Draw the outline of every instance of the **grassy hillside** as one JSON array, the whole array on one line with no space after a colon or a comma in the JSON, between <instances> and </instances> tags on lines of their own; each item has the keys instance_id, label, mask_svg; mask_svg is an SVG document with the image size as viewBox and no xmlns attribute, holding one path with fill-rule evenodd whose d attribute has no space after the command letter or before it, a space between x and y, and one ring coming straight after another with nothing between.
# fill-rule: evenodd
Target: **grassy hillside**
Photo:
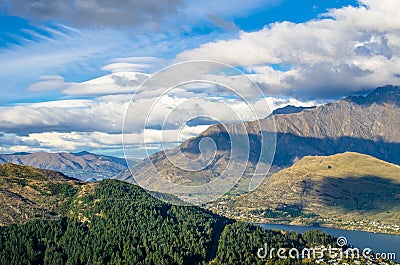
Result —
<instances>
[{"instance_id":1,"label":"grassy hillside","mask_svg":"<svg viewBox=\"0 0 400 265\"><path fill-rule=\"evenodd\" d=\"M39 169L27 166L21 166L7 163L0 165L0 203L1 207L0 216L0 225L19 224L37 218L54 218L62 214L66 214L73 197L75 196L84 183L55 171Z\"/></svg>"},{"instance_id":2,"label":"grassy hillside","mask_svg":"<svg viewBox=\"0 0 400 265\"><path fill-rule=\"evenodd\" d=\"M350 152L329 156L321 156L305 157L289 168L283 170L266 179L260 187L250 194L241 196L227 204L224 209L230 211L232 216L244 219L252 219L257 218L261 221L289 222L310 224L315 223L345 227L351 229L356 228L371 231L380 231L392 233L399 232L400 220L400 166L388 163L369 156ZM380 229L379 226L388 226Z\"/></svg>"}]
</instances>

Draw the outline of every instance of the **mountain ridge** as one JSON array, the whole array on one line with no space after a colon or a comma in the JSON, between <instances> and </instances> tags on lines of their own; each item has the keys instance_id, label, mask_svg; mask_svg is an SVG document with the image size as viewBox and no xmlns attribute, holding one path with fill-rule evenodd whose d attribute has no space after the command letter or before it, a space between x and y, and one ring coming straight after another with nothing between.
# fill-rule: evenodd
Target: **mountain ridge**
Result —
<instances>
[{"instance_id":1,"label":"mountain ridge","mask_svg":"<svg viewBox=\"0 0 400 265\"><path fill-rule=\"evenodd\" d=\"M400 86L387 85L385 86L379 87L364 96L350 96L345 98L344 100L354 101L355 102L362 105L366 105L374 103L392 103L398 105L400 104L400 97L399 99L400 91Z\"/></svg>"},{"instance_id":2,"label":"mountain ridge","mask_svg":"<svg viewBox=\"0 0 400 265\"><path fill-rule=\"evenodd\" d=\"M289 166L303 157L309 155L329 155L351 151L370 155L395 164L400 164L400 106L396 103L400 97L400 88L396 85L377 88L365 96L349 97L312 108L306 108L294 113L284 114L277 114L257 121L247 122L238 125L232 124L224 126L245 126L250 144L250 164L246 169L250 175L259 157L262 148L272 148L261 144L260 123L269 123L273 117L277 132L269 132L271 139L276 135L276 149L272 166L280 168ZM211 126L197 136L186 141L174 149L161 152L154 154L130 168L134 175L138 174L140 178L150 178L156 171L173 182L193 184L207 182L211 179L217 177L223 168L228 163L230 154L230 141L223 124L216 124ZM201 140L208 137L213 139L217 146L217 150L215 158L207 169L197 172L187 172L176 167L169 161L165 153L173 153L180 149L184 155L193 158L199 156L199 144ZM130 172L125 170L116 178L127 181L134 181ZM146 170L154 164L156 170Z\"/></svg>"},{"instance_id":3,"label":"mountain ridge","mask_svg":"<svg viewBox=\"0 0 400 265\"><path fill-rule=\"evenodd\" d=\"M59 153L40 152L34 153L24 153L4 154L0 154L0 163L10 162L16 164L33 166L35 167L59 171L69 176L82 180L97 180L112 177L127 169L126 163L125 159L114 157L94 154L83 150L82 152L72 153L63 152Z\"/></svg>"}]
</instances>

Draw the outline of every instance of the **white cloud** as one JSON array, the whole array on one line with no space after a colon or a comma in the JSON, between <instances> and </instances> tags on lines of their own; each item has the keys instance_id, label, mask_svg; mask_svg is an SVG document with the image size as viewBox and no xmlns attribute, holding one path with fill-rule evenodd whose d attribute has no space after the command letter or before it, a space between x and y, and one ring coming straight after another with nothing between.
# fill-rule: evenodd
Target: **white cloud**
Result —
<instances>
[{"instance_id":1,"label":"white cloud","mask_svg":"<svg viewBox=\"0 0 400 265\"><path fill-rule=\"evenodd\" d=\"M26 136L20 136L13 134L3 134L0 138L1 146L0 151L2 153L45 151L55 152L68 151L86 150L117 149L122 150L122 141L123 137L121 133L111 134L97 131L95 132L50 132L32 133ZM146 143L146 148L152 152L160 150L161 146L161 142L167 146L174 145L205 130L209 126L199 125L200 126L189 127L187 126L179 130L161 130L149 129L142 133L134 133L124 135L125 143L130 150L144 148L143 143Z\"/></svg>"},{"instance_id":2,"label":"white cloud","mask_svg":"<svg viewBox=\"0 0 400 265\"><path fill-rule=\"evenodd\" d=\"M348 25L353 25L353 27L374 30L378 30L382 32L387 31L397 31L400 27L400 17L398 16L398 12L399 2L396 0L385 0L381 1L367 0L362 0L359 2L363 5L359 8L355 8L350 6L342 9L331 10L330 13L333 17L335 17L339 20L344 21Z\"/></svg>"},{"instance_id":3,"label":"white cloud","mask_svg":"<svg viewBox=\"0 0 400 265\"><path fill-rule=\"evenodd\" d=\"M323 18L303 23L284 22L272 24L256 32L241 32L238 38L230 40L224 40L203 44L198 48L182 52L177 56L177 60L187 60L206 59L220 61L233 65L245 66L252 74L252 78L257 80L266 93L278 95L286 95L306 98L315 97L334 97L348 95L349 91L358 91L372 88L390 83L397 85L400 81L399 75L400 47L400 20L397 14L398 4L397 0L362 0L359 7L346 7L332 10ZM271 68L276 65L291 66L285 71Z\"/></svg>"},{"instance_id":4,"label":"white cloud","mask_svg":"<svg viewBox=\"0 0 400 265\"><path fill-rule=\"evenodd\" d=\"M16 45L8 47L2 48L1 58L2 60L1 74L6 75L10 73L20 72L25 74L36 73L38 69L37 68L50 70L73 62L80 62L92 56L98 55L115 47L117 41L122 41L126 39L123 35L110 31L79 31L75 29L58 26L50 29L40 29L40 31L46 31L49 36L45 38L41 38L34 31L30 31L29 39L24 39L20 40L21 45ZM31 71L24 71L27 69Z\"/></svg>"},{"instance_id":5,"label":"white cloud","mask_svg":"<svg viewBox=\"0 0 400 265\"><path fill-rule=\"evenodd\" d=\"M2 144L1 152L30 151L68 151L112 149L121 150L123 120L131 98L131 94L116 94L96 97L92 99L71 99L0 107L0 132L4 133L0 140ZM207 128L208 124L203 124L188 126L187 122L196 117L209 117L222 123L247 121L254 119L254 112L262 119L270 113L266 104L273 110L286 105L301 105L306 106L313 105L317 102L302 102L294 99L262 98L250 105L246 102L234 98L224 97L216 97L212 90L209 96L200 90L195 98L193 93L188 93L184 88L180 89L170 94L160 97L159 101L154 101L153 90L148 90L149 96L144 93L132 103L125 126L126 142L130 149L145 155L142 144L143 142L155 144L150 149L154 151L160 150L162 143L169 147L175 146L180 142L196 135ZM13 141L10 141L10 135L13 135Z\"/></svg>"},{"instance_id":6,"label":"white cloud","mask_svg":"<svg viewBox=\"0 0 400 265\"><path fill-rule=\"evenodd\" d=\"M162 60L155 57L126 57L124 58L118 58L112 59L110 64L106 65L102 68L102 70L109 71L113 73L124 72L145 72L145 73L149 72L154 69L155 65L160 65L162 62Z\"/></svg>"},{"instance_id":7,"label":"white cloud","mask_svg":"<svg viewBox=\"0 0 400 265\"><path fill-rule=\"evenodd\" d=\"M31 91L43 91L60 90L64 88L65 88L66 84L63 77L55 75L56 76L41 76L40 79L41 81L36 83L32 85L27 88Z\"/></svg>"},{"instance_id":8,"label":"white cloud","mask_svg":"<svg viewBox=\"0 0 400 265\"><path fill-rule=\"evenodd\" d=\"M120 132L122 127L122 118L128 102L87 100L88 101L74 100L69 101L56 101L37 104L26 104L7 107L0 107L0 131L13 133L17 133L22 135L37 132L55 131L64 132L76 131L89 132L98 130L106 132Z\"/></svg>"},{"instance_id":9,"label":"white cloud","mask_svg":"<svg viewBox=\"0 0 400 265\"><path fill-rule=\"evenodd\" d=\"M103 67L102 70L109 71L113 73L123 72L134 71L132 72L147 70L152 67L146 64L130 63L118 62L120 63L115 63L109 64Z\"/></svg>"},{"instance_id":10,"label":"white cloud","mask_svg":"<svg viewBox=\"0 0 400 265\"><path fill-rule=\"evenodd\" d=\"M106 95L126 93L133 93L142 82L148 78L147 74L135 72L117 72L109 75L103 76L80 83L70 82L65 82L63 77L59 76L41 76L42 81L36 83L27 88L31 91L41 91L58 90L67 95L81 96L96 95Z\"/></svg>"},{"instance_id":11,"label":"white cloud","mask_svg":"<svg viewBox=\"0 0 400 265\"><path fill-rule=\"evenodd\" d=\"M31 90L39 90L60 89L63 93L71 95L93 95L92 99L68 99L0 107L0 132L17 135L17 145L26 145L35 150L40 149L58 151L104 148L121 148L121 133L126 134L126 143L136 151L142 142L153 143L152 150L159 148L161 143L173 146L205 130L210 121L222 123L234 123L264 118L275 109L289 104L310 106L316 103L269 97L265 98L248 78L235 69L219 64L201 61L179 64L175 67L169 68L154 75L142 86L138 87L147 75L138 73L126 72L115 73L80 83L68 83L59 77L50 76L41 83L32 86ZM198 123L189 123L195 118L206 119ZM134 90L134 96L130 97Z\"/></svg>"}]
</instances>

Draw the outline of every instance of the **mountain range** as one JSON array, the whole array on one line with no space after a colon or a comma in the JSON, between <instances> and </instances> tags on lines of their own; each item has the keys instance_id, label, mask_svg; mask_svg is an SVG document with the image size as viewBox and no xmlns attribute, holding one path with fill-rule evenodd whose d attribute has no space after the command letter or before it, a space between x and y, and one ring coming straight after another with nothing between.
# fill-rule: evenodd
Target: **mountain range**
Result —
<instances>
[{"instance_id":1,"label":"mountain range","mask_svg":"<svg viewBox=\"0 0 400 265\"><path fill-rule=\"evenodd\" d=\"M64 152L60 153L50 153L46 152L28 153L0 154L0 163L5 163L7 162L22 165L27 165L39 168L53 170L61 172L71 177L86 181L95 181L112 177L127 169L126 163L125 159L114 157L95 154L83 151L84 152L72 153L68 153Z\"/></svg>"},{"instance_id":2,"label":"mountain range","mask_svg":"<svg viewBox=\"0 0 400 265\"><path fill-rule=\"evenodd\" d=\"M196 137L187 140L175 149L159 152L131 167L130 171L138 178L151 182L152 178L157 172L170 181L181 184L194 185L205 183L216 178L222 173L229 161L231 154L231 140L226 128L230 128L229 131L242 131L238 128L245 128L250 145L249 156L242 161L246 164L245 177L253 172L255 166L259 161L261 151L269 147L262 144L261 135L265 136L276 137L276 148L272 166L275 171L292 165L303 157L311 155L326 156L350 151L370 155L388 162L400 164L400 88L396 86L387 86L377 88L365 96L353 96L312 108L288 108L274 113L262 120L247 122L241 124L213 125ZM194 159L200 158L199 142L210 137L216 145L216 155L209 165L203 169L195 172L183 170L170 162L170 158L179 162L179 155L182 151L183 157ZM275 132L261 131L260 126L271 123L272 118L275 124ZM127 170L116 177L122 180L134 182L131 173ZM249 150L243 150L244 154Z\"/></svg>"}]
</instances>

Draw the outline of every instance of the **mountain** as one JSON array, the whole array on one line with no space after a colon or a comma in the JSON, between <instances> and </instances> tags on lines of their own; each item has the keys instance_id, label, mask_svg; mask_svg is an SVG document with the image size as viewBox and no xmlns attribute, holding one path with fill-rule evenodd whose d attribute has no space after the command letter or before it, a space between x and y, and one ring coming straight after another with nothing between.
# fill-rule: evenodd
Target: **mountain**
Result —
<instances>
[{"instance_id":1,"label":"mountain","mask_svg":"<svg viewBox=\"0 0 400 265\"><path fill-rule=\"evenodd\" d=\"M176 148L165 152L159 152L136 164L131 169L136 178L143 179L150 183L153 175L158 173L177 184L195 185L208 182L218 177L227 165L231 155L249 154L248 158L236 159L237 164L251 162L245 166L245 176L253 171L259 160L261 151L268 154L273 147L261 143L261 135L273 140L274 134L262 128L269 128L273 117L276 128L276 149L272 165L278 168L288 167L305 156L312 155L324 156L351 151L370 155L391 163L400 164L400 88L396 86L384 86L376 89L365 96L354 96L316 107L286 111L282 114L275 114L259 121L246 122L241 124L213 125L196 137L189 139ZM199 158L200 154L199 144L204 139L211 139L215 142L216 154L214 158L205 169L194 172L180 169L169 160L179 161L183 159L179 157ZM232 137L241 137L234 133L229 135L226 128L231 132L241 132L243 126L246 130L250 148L237 150L231 153ZM117 177L126 181L134 181L130 173L126 171ZM269 156L264 162L268 168ZM184 156L179 156L181 150ZM151 186L157 189L157 185Z\"/></svg>"},{"instance_id":2,"label":"mountain","mask_svg":"<svg viewBox=\"0 0 400 265\"><path fill-rule=\"evenodd\" d=\"M276 115L275 120L278 136L276 153L274 163L286 166L307 155L328 155L350 151L367 154L389 162L400 164L400 106L399 102L400 94L400 88L392 86L378 88L365 96L350 97L334 102L293 114L285 115Z\"/></svg>"},{"instance_id":3,"label":"mountain","mask_svg":"<svg viewBox=\"0 0 400 265\"><path fill-rule=\"evenodd\" d=\"M27 165L39 168L59 171L69 176L85 181L89 180L93 181L93 179L98 180L112 177L127 169L126 163L125 159L114 157L95 154L83 151L78 153L48 153L46 152L30 153L0 154L0 163L6 163L6 162L23 165Z\"/></svg>"},{"instance_id":4,"label":"mountain","mask_svg":"<svg viewBox=\"0 0 400 265\"><path fill-rule=\"evenodd\" d=\"M268 178L252 193L239 196L228 203L215 208L229 216L233 216L240 212L242 218L248 221L254 218L262 218L257 221L268 222L293 222L299 224L315 224L330 225L352 229L392 233L400 233L400 166L383 161L370 156L350 152L328 156L308 156L303 158L290 167L280 171ZM380 228L371 224L372 222L379 223Z\"/></svg>"},{"instance_id":5,"label":"mountain","mask_svg":"<svg viewBox=\"0 0 400 265\"><path fill-rule=\"evenodd\" d=\"M312 259L308 262L297 259L280 260L275 253L273 257L262 260L256 256L257 251L265 245L288 248L295 247L300 250L306 247L335 245L335 238L317 231L310 231L303 235L292 232L288 233L266 230L254 225L238 222L212 213L199 207L177 206L161 202L139 187L131 184L115 180L105 180L94 183L85 183L66 177L60 173L12 164L0 165L0 189L6 196L2 198L2 218L6 216L5 212L14 212L19 204L30 205L29 209L21 207L17 217L25 219L10 219L0 227L0 264L152 264L156 265L167 264L233 264L305 264L314 264Z\"/></svg>"},{"instance_id":6,"label":"mountain","mask_svg":"<svg viewBox=\"0 0 400 265\"><path fill-rule=\"evenodd\" d=\"M299 107L291 105L287 105L287 106L280 108L277 109L272 112L272 115L285 114L297 113L303 111L305 109L310 109L315 108L315 106L311 107L305 107L299 106Z\"/></svg>"}]
</instances>

